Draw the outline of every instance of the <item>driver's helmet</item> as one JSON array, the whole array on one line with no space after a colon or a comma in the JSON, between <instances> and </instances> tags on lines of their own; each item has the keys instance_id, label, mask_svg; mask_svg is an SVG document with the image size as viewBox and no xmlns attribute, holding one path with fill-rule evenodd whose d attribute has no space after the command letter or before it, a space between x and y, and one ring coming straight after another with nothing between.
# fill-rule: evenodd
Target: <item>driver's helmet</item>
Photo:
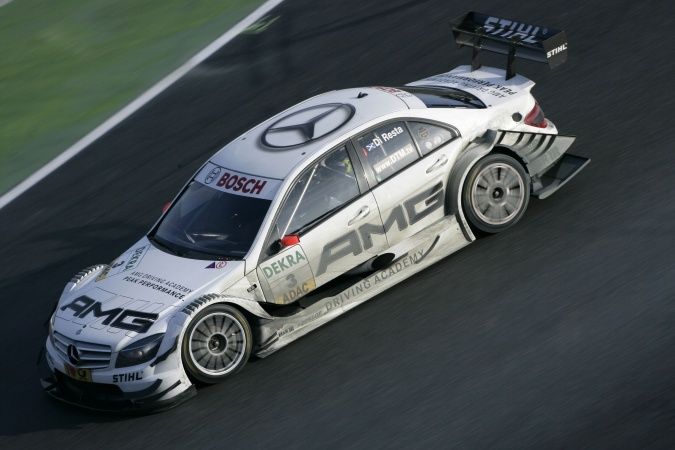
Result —
<instances>
[{"instance_id":1,"label":"driver's helmet","mask_svg":"<svg viewBox=\"0 0 675 450\"><path fill-rule=\"evenodd\" d=\"M337 151L326 157L324 161L325 166L329 168L345 174L349 175L353 174L353 168L350 160L346 151Z\"/></svg>"}]
</instances>

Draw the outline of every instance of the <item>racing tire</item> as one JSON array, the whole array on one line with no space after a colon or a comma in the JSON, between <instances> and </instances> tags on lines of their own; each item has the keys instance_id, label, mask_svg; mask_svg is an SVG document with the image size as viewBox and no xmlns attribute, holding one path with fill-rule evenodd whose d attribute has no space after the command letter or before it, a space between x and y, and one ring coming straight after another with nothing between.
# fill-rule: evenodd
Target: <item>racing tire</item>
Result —
<instances>
[{"instance_id":1,"label":"racing tire","mask_svg":"<svg viewBox=\"0 0 675 450\"><path fill-rule=\"evenodd\" d=\"M192 379L205 384L215 384L240 371L246 363L251 353L252 345L252 336L250 326L242 313L237 309L229 305L217 304L206 308L198 313L188 326L184 335L182 345L182 360L187 373Z\"/></svg>"},{"instance_id":2,"label":"racing tire","mask_svg":"<svg viewBox=\"0 0 675 450\"><path fill-rule=\"evenodd\" d=\"M479 235L494 234L509 228L521 219L525 212L529 201L530 193L530 178L520 163L513 158L503 154L490 154L477 162L470 171L467 177L462 190L462 201L465 215L472 229Z\"/></svg>"}]
</instances>

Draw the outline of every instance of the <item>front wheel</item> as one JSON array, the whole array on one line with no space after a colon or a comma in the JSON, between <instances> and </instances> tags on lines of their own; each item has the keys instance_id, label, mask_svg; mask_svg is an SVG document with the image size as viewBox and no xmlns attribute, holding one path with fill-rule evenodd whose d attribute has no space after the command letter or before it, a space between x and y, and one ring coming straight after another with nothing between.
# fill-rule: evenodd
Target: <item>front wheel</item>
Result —
<instances>
[{"instance_id":1,"label":"front wheel","mask_svg":"<svg viewBox=\"0 0 675 450\"><path fill-rule=\"evenodd\" d=\"M241 312L235 308L224 304L217 304L209 307L198 313L190 323L184 335L182 346L182 356L184 365L188 374L194 379L203 383L214 384L241 370L250 356L252 345L251 331L248 322Z\"/></svg>"},{"instance_id":2,"label":"front wheel","mask_svg":"<svg viewBox=\"0 0 675 450\"><path fill-rule=\"evenodd\" d=\"M523 168L516 160L509 156L501 154L492 154L481 159L471 170L464 184L462 192L462 201L466 217L473 229L483 233L492 234L502 231L515 224L524 214L529 201L530 191L530 178Z\"/></svg>"}]
</instances>

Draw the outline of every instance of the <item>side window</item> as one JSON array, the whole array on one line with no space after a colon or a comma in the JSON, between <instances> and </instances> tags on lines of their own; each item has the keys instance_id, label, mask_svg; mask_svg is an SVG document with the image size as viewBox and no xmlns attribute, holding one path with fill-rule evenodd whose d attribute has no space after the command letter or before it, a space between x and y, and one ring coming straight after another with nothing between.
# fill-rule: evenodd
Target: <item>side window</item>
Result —
<instances>
[{"instance_id":1,"label":"side window","mask_svg":"<svg viewBox=\"0 0 675 450\"><path fill-rule=\"evenodd\" d=\"M282 236L294 233L342 206L360 194L352 164L347 151L344 146L327 156L300 177L292 188L288 197L280 213L278 221L279 231Z\"/></svg>"},{"instance_id":2,"label":"side window","mask_svg":"<svg viewBox=\"0 0 675 450\"><path fill-rule=\"evenodd\" d=\"M377 181L383 181L417 160L419 156L411 137L408 132L404 122L392 122L375 129L358 138L357 143L373 170Z\"/></svg>"},{"instance_id":3,"label":"side window","mask_svg":"<svg viewBox=\"0 0 675 450\"><path fill-rule=\"evenodd\" d=\"M448 142L458 137L458 133L456 131L443 128L439 126L426 123L416 122L409 122L409 125L414 138L423 154L425 155Z\"/></svg>"}]
</instances>

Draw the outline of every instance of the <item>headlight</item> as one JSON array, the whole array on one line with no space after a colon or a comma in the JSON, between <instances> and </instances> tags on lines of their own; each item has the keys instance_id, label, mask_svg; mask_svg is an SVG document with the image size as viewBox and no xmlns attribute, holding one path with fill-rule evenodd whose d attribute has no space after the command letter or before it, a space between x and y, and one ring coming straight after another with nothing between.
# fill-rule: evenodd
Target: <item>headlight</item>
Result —
<instances>
[{"instance_id":1,"label":"headlight","mask_svg":"<svg viewBox=\"0 0 675 450\"><path fill-rule=\"evenodd\" d=\"M52 345L55 346L54 331L54 324L56 316L56 311L54 311L49 321L49 338L51 342Z\"/></svg>"},{"instance_id":2,"label":"headlight","mask_svg":"<svg viewBox=\"0 0 675 450\"><path fill-rule=\"evenodd\" d=\"M122 350L118 354L115 366L117 368L127 367L137 365L151 360L156 356L164 335L163 333L150 336L130 344Z\"/></svg>"}]
</instances>

